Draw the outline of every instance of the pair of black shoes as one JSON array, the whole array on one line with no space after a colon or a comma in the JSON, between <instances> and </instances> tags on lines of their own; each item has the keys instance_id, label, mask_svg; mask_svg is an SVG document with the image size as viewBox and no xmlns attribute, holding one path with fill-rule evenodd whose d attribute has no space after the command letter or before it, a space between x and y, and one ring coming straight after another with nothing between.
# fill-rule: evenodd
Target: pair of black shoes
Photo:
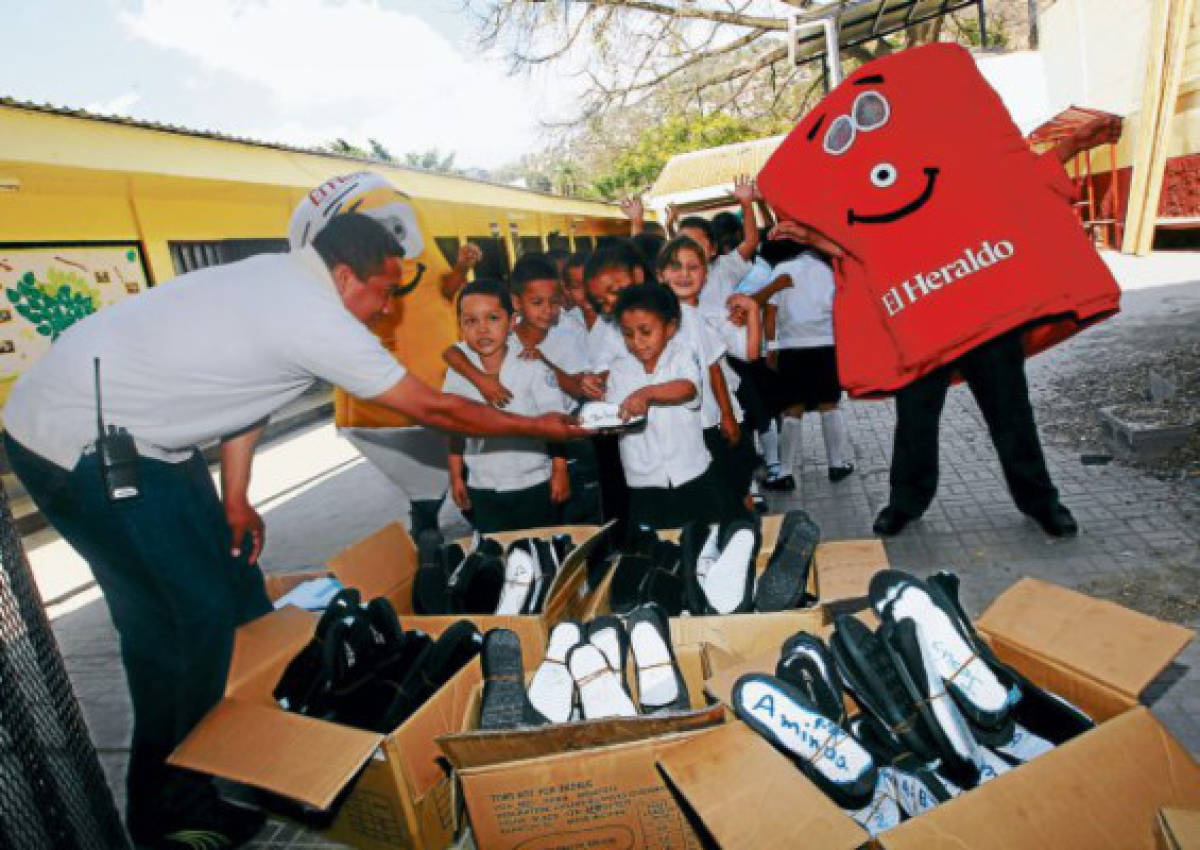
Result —
<instances>
[{"instance_id":1,"label":"pair of black shoes","mask_svg":"<svg viewBox=\"0 0 1200 850\"><path fill-rule=\"evenodd\" d=\"M465 620L453 624L435 640L419 630L404 631L390 603L381 596L362 606L357 590L345 589L333 599L318 623L312 640L288 665L274 691L274 697L284 710L385 734L399 726L479 651L482 640L476 628Z\"/></svg>"},{"instance_id":2,"label":"pair of black shoes","mask_svg":"<svg viewBox=\"0 0 1200 850\"><path fill-rule=\"evenodd\" d=\"M679 616L685 608L685 583L682 553L679 544L659 538L654 530L643 526L632 530L618 555L609 590L609 608L616 615L627 615L641 604L656 603L670 616Z\"/></svg>"},{"instance_id":3,"label":"pair of black shoes","mask_svg":"<svg viewBox=\"0 0 1200 850\"><path fill-rule=\"evenodd\" d=\"M687 610L694 616L703 616L748 613L754 611L754 592L758 551L761 545L761 528L756 515L752 520L739 518L723 523L692 522L682 529L680 540Z\"/></svg>"},{"instance_id":4,"label":"pair of black shoes","mask_svg":"<svg viewBox=\"0 0 1200 850\"><path fill-rule=\"evenodd\" d=\"M477 535L469 552L456 543L442 544L420 553L422 559L413 585L413 611L419 615L518 615L540 613L556 576L574 545L568 535L560 534L548 540L525 538L511 543L506 552L497 540Z\"/></svg>"},{"instance_id":5,"label":"pair of black shoes","mask_svg":"<svg viewBox=\"0 0 1200 850\"><path fill-rule=\"evenodd\" d=\"M1027 514L1036 521L1047 535L1058 538L1075 536L1078 532L1078 524L1069 510L1062 504L1056 501L1050 507ZM897 535L912 521L919 517L888 504L882 509L875 520L873 526L874 533L880 536L888 537Z\"/></svg>"}]
</instances>

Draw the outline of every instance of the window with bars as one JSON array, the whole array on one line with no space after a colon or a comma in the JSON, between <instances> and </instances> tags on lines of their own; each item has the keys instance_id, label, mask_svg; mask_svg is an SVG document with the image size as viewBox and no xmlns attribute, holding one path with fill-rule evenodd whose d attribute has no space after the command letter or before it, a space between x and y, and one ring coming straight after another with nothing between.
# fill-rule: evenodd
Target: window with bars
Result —
<instances>
[{"instance_id":1,"label":"window with bars","mask_svg":"<svg viewBox=\"0 0 1200 850\"><path fill-rule=\"evenodd\" d=\"M531 253L541 253L543 250L541 237L537 236L519 236L518 247L520 255Z\"/></svg>"},{"instance_id":2,"label":"window with bars","mask_svg":"<svg viewBox=\"0 0 1200 850\"><path fill-rule=\"evenodd\" d=\"M287 239L229 239L227 240L195 242L173 241L168 243L176 275L212 266L233 262L264 253L286 253L289 249Z\"/></svg>"}]
</instances>

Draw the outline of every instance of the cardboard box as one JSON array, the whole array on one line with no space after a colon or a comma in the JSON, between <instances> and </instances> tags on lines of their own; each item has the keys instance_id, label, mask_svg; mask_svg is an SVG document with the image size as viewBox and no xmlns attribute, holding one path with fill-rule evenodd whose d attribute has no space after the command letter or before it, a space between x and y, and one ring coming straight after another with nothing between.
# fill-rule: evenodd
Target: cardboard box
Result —
<instances>
[{"instance_id":1,"label":"cardboard box","mask_svg":"<svg viewBox=\"0 0 1200 850\"><path fill-rule=\"evenodd\" d=\"M1037 847L1072 848L1154 848L1155 816L1160 806L1200 806L1200 766L1138 701L1138 695L1193 637L1190 631L1039 580L1024 579L1002 594L975 624L1001 657L1039 684L1074 702L1099 722L1098 726L1061 747L878 836L872 846L893 850ZM870 841L869 836L768 743L740 722L698 736L685 747L673 746L658 758L661 770L720 847L856 848ZM727 694L737 671L728 669L709 681L710 688ZM760 669L775 662L765 655L756 662Z\"/></svg>"},{"instance_id":2,"label":"cardboard box","mask_svg":"<svg viewBox=\"0 0 1200 850\"><path fill-rule=\"evenodd\" d=\"M785 638L802 629L813 631L827 624L836 611L858 609L866 605L870 579L877 572L890 566L881 540L828 541L817 545L807 591L818 599L814 607L789 611L696 617L690 616L671 618L671 640L676 647L707 644L744 657L752 656L759 645L773 643L778 647ZM762 517L762 541L756 565L759 575L764 571L774 549L782 521L782 514ZM609 613L609 591L615 567L607 575L592 597L586 611L587 618ZM658 533L662 539L677 540L679 533L676 529Z\"/></svg>"},{"instance_id":3,"label":"cardboard box","mask_svg":"<svg viewBox=\"0 0 1200 850\"><path fill-rule=\"evenodd\" d=\"M415 544L404 527L398 523L392 523L338 553L328 562L328 571L275 574L267 589L274 600L302 580L331 574L346 586L358 589L364 600L382 596L391 602L405 628L422 630L435 637L458 620L470 620L483 632L500 627L512 629L520 638L524 657L541 657L551 627L559 621L581 615L589 600L586 590L586 560L605 530L598 526L563 526L488 535L505 546L522 537L548 537L560 533L569 534L577 546L564 561L554 581L541 614L512 617L476 615L420 616L413 613L412 588L418 566ZM470 540L462 540L465 549Z\"/></svg>"},{"instance_id":4,"label":"cardboard box","mask_svg":"<svg viewBox=\"0 0 1200 850\"><path fill-rule=\"evenodd\" d=\"M1156 821L1156 836L1159 842L1156 846L1163 850L1200 850L1200 809L1163 808L1159 811Z\"/></svg>"},{"instance_id":5,"label":"cardboard box","mask_svg":"<svg viewBox=\"0 0 1200 850\"><path fill-rule=\"evenodd\" d=\"M587 848L660 848L664 850L700 850L701 845L691 825L664 784L655 764L658 756L669 744L694 738L699 730L724 722L725 710L719 705L706 705L702 682L711 671L706 648L692 646L676 651L694 710L673 715L587 721L503 732L472 731L478 729L479 696L468 706L463 733L443 736L438 742L457 772L477 846L494 850L510 848L554 848L558 850L583 850Z\"/></svg>"},{"instance_id":6,"label":"cardboard box","mask_svg":"<svg viewBox=\"0 0 1200 850\"><path fill-rule=\"evenodd\" d=\"M170 763L262 788L317 809L327 810L353 780L354 784L326 835L366 850L393 848L443 848L451 841L457 826L452 783L434 741L435 736L459 728L465 709L482 679L478 659L466 666L393 733L382 735L282 711L273 700L272 691L284 668L312 636L319 615L288 606L239 628L224 699L214 707L172 754Z\"/></svg>"}]
</instances>

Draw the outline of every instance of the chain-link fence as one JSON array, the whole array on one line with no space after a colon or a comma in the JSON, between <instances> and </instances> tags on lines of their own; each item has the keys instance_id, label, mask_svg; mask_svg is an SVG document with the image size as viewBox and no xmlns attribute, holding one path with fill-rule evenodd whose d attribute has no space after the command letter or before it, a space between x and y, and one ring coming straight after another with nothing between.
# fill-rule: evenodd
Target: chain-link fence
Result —
<instances>
[{"instance_id":1,"label":"chain-link fence","mask_svg":"<svg viewBox=\"0 0 1200 850\"><path fill-rule=\"evenodd\" d=\"M124 850L128 845L98 759L83 720L14 525L6 492L0 487L0 848L19 850Z\"/></svg>"}]
</instances>

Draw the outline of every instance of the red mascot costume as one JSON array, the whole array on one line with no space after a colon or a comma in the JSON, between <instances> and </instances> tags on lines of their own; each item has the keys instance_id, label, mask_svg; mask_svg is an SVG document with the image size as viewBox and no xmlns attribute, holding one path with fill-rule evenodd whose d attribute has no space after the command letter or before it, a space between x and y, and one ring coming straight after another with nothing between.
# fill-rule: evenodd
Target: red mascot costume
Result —
<instances>
[{"instance_id":1,"label":"red mascot costume","mask_svg":"<svg viewBox=\"0 0 1200 850\"><path fill-rule=\"evenodd\" d=\"M937 418L950 380L965 377L979 401L1017 505L1053 534L1074 533L1074 524L1049 481L1029 406L1021 360L1118 311L1120 289L1085 236L1068 204L1074 191L1056 155L1034 155L967 51L957 45L937 44L906 51L860 66L794 129L762 170L757 185L780 217L817 230L843 250L834 260L836 283L834 324L840 382L853 397L897 395L898 423L892 471L892 523L882 514L876 531L894 533L924 511L937 488ZM904 413L918 405L924 410L915 418Z\"/></svg>"}]
</instances>

